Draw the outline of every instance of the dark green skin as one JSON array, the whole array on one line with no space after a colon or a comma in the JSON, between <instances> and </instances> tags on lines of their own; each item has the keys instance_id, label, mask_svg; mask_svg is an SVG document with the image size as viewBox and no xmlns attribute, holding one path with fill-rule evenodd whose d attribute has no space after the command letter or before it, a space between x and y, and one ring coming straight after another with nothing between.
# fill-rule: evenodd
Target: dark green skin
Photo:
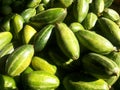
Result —
<instances>
[{"instance_id":1,"label":"dark green skin","mask_svg":"<svg viewBox=\"0 0 120 90\"><path fill-rule=\"evenodd\" d=\"M57 66L66 70L73 71L77 68L79 67L77 67L79 64L79 60L74 60L70 58L67 57L57 50L56 51L53 47L51 50L50 49L48 53L51 59L55 64Z\"/></svg>"},{"instance_id":2,"label":"dark green skin","mask_svg":"<svg viewBox=\"0 0 120 90\"><path fill-rule=\"evenodd\" d=\"M1 26L4 30L5 31L10 31L10 27L11 29L10 24L10 20L12 17L11 13L10 15L7 15L2 21Z\"/></svg>"},{"instance_id":3,"label":"dark green skin","mask_svg":"<svg viewBox=\"0 0 120 90\"><path fill-rule=\"evenodd\" d=\"M13 18L11 20L11 26L13 27L13 31L11 28L11 31L13 35L15 38L16 39L20 39L20 36L19 35L24 25L24 21L23 17L19 14L14 14Z\"/></svg>"},{"instance_id":4,"label":"dark green skin","mask_svg":"<svg viewBox=\"0 0 120 90\"><path fill-rule=\"evenodd\" d=\"M119 68L116 63L107 57L100 54L94 53L89 53L85 55L82 59L82 64L85 71L98 78L107 79L112 77L113 76L119 76Z\"/></svg>"},{"instance_id":5,"label":"dark green skin","mask_svg":"<svg viewBox=\"0 0 120 90\"><path fill-rule=\"evenodd\" d=\"M115 51L113 52L109 53L111 54L105 55L112 60L118 65L118 66L120 70L120 52L119 51ZM111 86L116 83L117 79L118 81L119 76L113 76L107 79L104 80Z\"/></svg>"},{"instance_id":6,"label":"dark green skin","mask_svg":"<svg viewBox=\"0 0 120 90\"><path fill-rule=\"evenodd\" d=\"M47 25L39 31L35 37L34 42L34 47L36 52L38 52L42 51L45 47L51 35L52 31L54 27L54 25Z\"/></svg>"},{"instance_id":7,"label":"dark green skin","mask_svg":"<svg viewBox=\"0 0 120 90\"><path fill-rule=\"evenodd\" d=\"M39 13L32 17L31 17L30 21L36 22L49 24L53 23L54 24L55 23L62 22L66 16L67 12L67 10L63 8L52 8L45 10Z\"/></svg>"},{"instance_id":8,"label":"dark green skin","mask_svg":"<svg viewBox=\"0 0 120 90\"><path fill-rule=\"evenodd\" d=\"M98 21L98 25L103 36L109 40L109 42L110 40L112 44L116 46L119 46L120 44L120 29L118 25L113 21L107 18L103 17L101 18L99 18Z\"/></svg>"},{"instance_id":9,"label":"dark green skin","mask_svg":"<svg viewBox=\"0 0 120 90\"><path fill-rule=\"evenodd\" d=\"M120 88L120 78L113 84L112 88L113 86L114 90L119 90Z\"/></svg>"},{"instance_id":10,"label":"dark green skin","mask_svg":"<svg viewBox=\"0 0 120 90\"><path fill-rule=\"evenodd\" d=\"M6 16L12 13L12 8L8 5L5 5L1 6L1 11L0 11L2 15L6 15Z\"/></svg>"},{"instance_id":11,"label":"dark green skin","mask_svg":"<svg viewBox=\"0 0 120 90\"><path fill-rule=\"evenodd\" d=\"M57 23L57 29L55 31L57 43L60 48L64 54L68 57L74 59L72 60L77 60L80 56L80 46L78 41L75 35L67 25L68 24L63 23L59 23L58 25Z\"/></svg>"},{"instance_id":12,"label":"dark green skin","mask_svg":"<svg viewBox=\"0 0 120 90\"><path fill-rule=\"evenodd\" d=\"M112 4L114 0L104 0L105 6L105 8L110 7Z\"/></svg>"},{"instance_id":13,"label":"dark green skin","mask_svg":"<svg viewBox=\"0 0 120 90\"><path fill-rule=\"evenodd\" d=\"M9 5L13 3L13 0L0 0L2 1L2 5Z\"/></svg>"}]
</instances>

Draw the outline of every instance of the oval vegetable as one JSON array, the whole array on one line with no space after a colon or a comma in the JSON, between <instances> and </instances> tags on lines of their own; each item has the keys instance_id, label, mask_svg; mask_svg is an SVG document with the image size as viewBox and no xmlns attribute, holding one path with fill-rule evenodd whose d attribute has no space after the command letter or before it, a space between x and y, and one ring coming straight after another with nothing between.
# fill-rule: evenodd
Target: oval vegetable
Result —
<instances>
[{"instance_id":1,"label":"oval vegetable","mask_svg":"<svg viewBox=\"0 0 120 90\"><path fill-rule=\"evenodd\" d=\"M58 87L60 83L59 79L54 75L44 71L34 71L23 75L22 78L22 79L24 86L25 90L49 90L54 89Z\"/></svg>"},{"instance_id":2,"label":"oval vegetable","mask_svg":"<svg viewBox=\"0 0 120 90\"><path fill-rule=\"evenodd\" d=\"M62 22L66 16L67 12L67 10L63 8L51 8L40 12L39 13L32 17L31 17L30 21L34 22L43 23L49 24L54 23Z\"/></svg>"},{"instance_id":3,"label":"oval vegetable","mask_svg":"<svg viewBox=\"0 0 120 90\"><path fill-rule=\"evenodd\" d=\"M12 34L14 35L15 39L19 39L20 37L19 38L20 31L21 31L23 27L24 21L23 17L19 14L16 13L11 20L11 24L13 28L12 29L14 30L11 30Z\"/></svg>"},{"instance_id":4,"label":"oval vegetable","mask_svg":"<svg viewBox=\"0 0 120 90\"><path fill-rule=\"evenodd\" d=\"M89 10L89 2L86 0L76 0L75 2L74 0L73 13L75 18L77 22L81 23L85 18Z\"/></svg>"},{"instance_id":5,"label":"oval vegetable","mask_svg":"<svg viewBox=\"0 0 120 90\"><path fill-rule=\"evenodd\" d=\"M75 33L80 43L87 48L92 51L102 54L107 54L115 50L116 50L116 49L111 42L102 36L94 32L87 30L81 30Z\"/></svg>"},{"instance_id":6,"label":"oval vegetable","mask_svg":"<svg viewBox=\"0 0 120 90\"><path fill-rule=\"evenodd\" d=\"M99 78L106 79L111 77L112 76L119 76L120 71L118 65L112 60L107 57L97 53L91 53L93 52L86 54L82 59L82 63L84 70L97 78Z\"/></svg>"},{"instance_id":7,"label":"oval vegetable","mask_svg":"<svg viewBox=\"0 0 120 90\"><path fill-rule=\"evenodd\" d=\"M103 17L101 18L99 18L98 21L98 27L100 28L100 32L103 33L101 35L107 38L113 45L118 46L120 45L120 29L118 25L113 21L110 19Z\"/></svg>"},{"instance_id":8,"label":"oval vegetable","mask_svg":"<svg viewBox=\"0 0 120 90\"><path fill-rule=\"evenodd\" d=\"M8 58L6 62L5 69L5 70L7 74L8 75L13 76L17 76L21 74L30 64L31 61L34 54L34 50L33 45L23 45L19 47L8 57Z\"/></svg>"},{"instance_id":9,"label":"oval vegetable","mask_svg":"<svg viewBox=\"0 0 120 90\"><path fill-rule=\"evenodd\" d=\"M55 32L56 34L57 43L58 45L66 56L73 59L74 60L78 59L80 55L80 47L77 39L73 32L72 32L68 26L64 23L58 23L57 26L57 28Z\"/></svg>"},{"instance_id":10,"label":"oval vegetable","mask_svg":"<svg viewBox=\"0 0 120 90\"><path fill-rule=\"evenodd\" d=\"M63 85L65 86L66 90L100 90L98 89L103 90L109 90L109 87L107 83L102 79L98 79L89 75L82 73L83 74L79 73L74 73L70 74L66 76L65 77L63 81Z\"/></svg>"},{"instance_id":11,"label":"oval vegetable","mask_svg":"<svg viewBox=\"0 0 120 90\"><path fill-rule=\"evenodd\" d=\"M49 63L46 59L36 56L34 56L31 62L31 64L33 68L33 69L38 70L42 70L48 72L52 74L55 74L57 70L57 67L56 66Z\"/></svg>"},{"instance_id":12,"label":"oval vegetable","mask_svg":"<svg viewBox=\"0 0 120 90\"><path fill-rule=\"evenodd\" d=\"M5 31L7 32L0 32L0 50L6 45L11 42L11 41L13 37L13 35L9 32Z\"/></svg>"}]
</instances>

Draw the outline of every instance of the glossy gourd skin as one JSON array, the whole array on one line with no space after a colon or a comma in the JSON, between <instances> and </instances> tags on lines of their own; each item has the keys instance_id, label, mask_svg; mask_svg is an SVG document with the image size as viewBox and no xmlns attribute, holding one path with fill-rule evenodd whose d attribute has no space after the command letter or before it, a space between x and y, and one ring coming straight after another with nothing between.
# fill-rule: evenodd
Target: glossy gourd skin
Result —
<instances>
[{"instance_id":1,"label":"glossy gourd skin","mask_svg":"<svg viewBox=\"0 0 120 90\"><path fill-rule=\"evenodd\" d=\"M34 54L34 50L33 45L24 45L22 46L17 48L8 58L6 62L5 69L6 73L11 76L17 76L21 74L30 64L31 61Z\"/></svg>"},{"instance_id":2,"label":"glossy gourd skin","mask_svg":"<svg viewBox=\"0 0 120 90\"><path fill-rule=\"evenodd\" d=\"M60 83L59 79L54 75L44 71L34 71L23 75L22 79L23 81L24 86L26 90L39 90L40 89L41 90L54 89L58 87Z\"/></svg>"}]
</instances>

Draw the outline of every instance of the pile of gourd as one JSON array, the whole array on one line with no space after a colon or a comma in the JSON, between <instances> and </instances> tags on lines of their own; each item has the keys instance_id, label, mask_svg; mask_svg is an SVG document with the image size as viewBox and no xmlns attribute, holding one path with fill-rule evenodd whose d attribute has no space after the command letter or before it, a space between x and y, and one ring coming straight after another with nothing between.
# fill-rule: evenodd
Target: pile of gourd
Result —
<instances>
[{"instance_id":1,"label":"pile of gourd","mask_svg":"<svg viewBox=\"0 0 120 90\"><path fill-rule=\"evenodd\" d=\"M120 16L118 12L111 7L114 1L112 0L0 0L0 90L108 90L113 89L117 90L120 89L120 28Z\"/></svg>"}]
</instances>

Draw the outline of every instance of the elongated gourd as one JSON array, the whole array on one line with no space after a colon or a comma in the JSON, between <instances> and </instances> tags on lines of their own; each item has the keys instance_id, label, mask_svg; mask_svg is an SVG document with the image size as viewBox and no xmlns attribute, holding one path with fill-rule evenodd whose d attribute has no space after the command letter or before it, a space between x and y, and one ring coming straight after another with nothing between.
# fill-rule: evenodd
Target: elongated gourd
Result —
<instances>
[{"instance_id":1,"label":"elongated gourd","mask_svg":"<svg viewBox=\"0 0 120 90\"><path fill-rule=\"evenodd\" d=\"M18 47L8 58L6 62L5 69L6 73L10 76L17 76L21 74L30 64L31 61L34 54L34 49L32 45L25 45Z\"/></svg>"}]
</instances>

